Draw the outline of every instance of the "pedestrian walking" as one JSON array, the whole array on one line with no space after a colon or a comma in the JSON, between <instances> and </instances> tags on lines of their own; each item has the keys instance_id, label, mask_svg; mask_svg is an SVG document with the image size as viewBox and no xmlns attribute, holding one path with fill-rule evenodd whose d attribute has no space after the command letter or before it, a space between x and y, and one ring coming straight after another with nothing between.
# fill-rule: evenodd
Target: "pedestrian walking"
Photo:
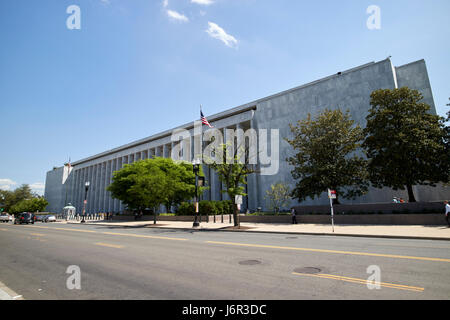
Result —
<instances>
[{"instance_id":1,"label":"pedestrian walking","mask_svg":"<svg viewBox=\"0 0 450 320\"><path fill-rule=\"evenodd\" d=\"M445 209L446 220L449 228L450 228L450 206L449 201L444 201Z\"/></svg>"},{"instance_id":2,"label":"pedestrian walking","mask_svg":"<svg viewBox=\"0 0 450 320\"><path fill-rule=\"evenodd\" d=\"M291 209L292 220L292 224L297 224L296 216L296 212L294 208Z\"/></svg>"}]
</instances>

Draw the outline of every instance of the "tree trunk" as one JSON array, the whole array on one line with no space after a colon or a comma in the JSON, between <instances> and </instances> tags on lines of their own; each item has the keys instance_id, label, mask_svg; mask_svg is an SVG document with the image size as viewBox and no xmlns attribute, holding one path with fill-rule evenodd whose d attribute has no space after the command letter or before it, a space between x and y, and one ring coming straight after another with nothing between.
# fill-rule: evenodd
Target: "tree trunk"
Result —
<instances>
[{"instance_id":1,"label":"tree trunk","mask_svg":"<svg viewBox=\"0 0 450 320\"><path fill-rule=\"evenodd\" d=\"M416 202L416 201L413 190L412 185L408 185L406 186L407 188L409 200L409 202Z\"/></svg>"}]
</instances>

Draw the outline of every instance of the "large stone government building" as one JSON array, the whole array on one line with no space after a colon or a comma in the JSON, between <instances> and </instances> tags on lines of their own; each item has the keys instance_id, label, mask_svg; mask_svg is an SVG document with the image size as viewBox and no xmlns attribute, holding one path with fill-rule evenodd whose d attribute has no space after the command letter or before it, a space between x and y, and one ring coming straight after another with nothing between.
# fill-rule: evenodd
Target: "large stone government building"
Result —
<instances>
[{"instance_id":1,"label":"large stone government building","mask_svg":"<svg viewBox=\"0 0 450 320\"><path fill-rule=\"evenodd\" d=\"M253 174L248 177L247 191L248 195L244 200L243 209L255 210L259 207L264 210L268 207L264 196L272 184L282 182L295 185L291 175L291 168L285 159L293 154L293 150L283 138L292 136L288 125L307 117L308 113L315 114L326 109L349 109L352 117L360 125L364 126L370 105L370 94L376 89L392 89L406 86L420 91L424 97L424 101L431 106L431 112L436 112L425 61L421 60L395 68L389 58L379 62L373 62L252 102L208 117L209 122L219 130L241 128L245 130L250 128L257 129L279 129L279 172L274 175ZM90 181L86 213L105 212L123 213L126 208L119 200L111 198L110 193L104 189L112 182L113 172L119 169L126 164L155 156L169 157L174 146L171 137L173 129L92 156L49 171L46 176L45 197L49 202L48 212L61 212L66 203L71 203L77 208L77 212L81 213L84 199L84 183ZM406 192L388 189L373 189L367 195L342 203L360 203L391 202L393 196L407 198ZM436 188L421 186L414 186L417 201L430 201L450 198L450 188L440 187ZM203 195L204 200L225 200L227 196L221 193L222 186L215 172L204 166L205 175L210 187ZM325 193L320 199L304 201L302 205L327 204L327 198ZM193 132L194 122L179 127ZM292 205L298 204L293 200Z\"/></svg>"}]
</instances>

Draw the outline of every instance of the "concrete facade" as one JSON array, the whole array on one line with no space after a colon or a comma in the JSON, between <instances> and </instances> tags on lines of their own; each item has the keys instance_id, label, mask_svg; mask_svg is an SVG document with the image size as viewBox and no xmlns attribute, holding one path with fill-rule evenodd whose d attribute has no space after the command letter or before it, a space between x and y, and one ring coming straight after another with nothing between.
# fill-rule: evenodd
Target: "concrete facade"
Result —
<instances>
[{"instance_id":1,"label":"concrete facade","mask_svg":"<svg viewBox=\"0 0 450 320\"><path fill-rule=\"evenodd\" d=\"M268 133L267 139L276 138L279 143L279 170L275 175L252 174L247 179L247 196L244 200L243 207L254 211L260 206L264 211L267 207L264 197L271 184L282 182L295 186L291 174L291 168L285 160L293 154L293 150L283 138L292 136L288 125L307 117L308 113L315 115L326 109L335 109L350 110L351 116L357 123L364 127L370 104L370 94L376 89L392 89L405 86L422 91L424 101L432 107L431 112L436 113L432 93L424 60L420 60L400 67L394 67L389 59L378 62L373 62L255 101L208 117L209 122L225 135L225 129L267 129ZM63 179L67 166L53 170L47 173L45 196L50 203L47 211L60 212L66 201L71 202L81 213L84 197L84 182L90 181L91 185L88 195L87 212L122 212L126 209L121 202L112 198L105 189L111 182L113 172L121 168L125 164L157 156L169 157L172 153L179 153L184 160L191 161L197 152L194 148L194 122L176 128L188 130L192 136L179 144L171 141L173 130L168 130L141 140L74 162L67 178ZM362 203L390 202L393 196L407 198L406 191L394 191L388 188L380 189L372 188L368 194L355 200L341 202L349 204ZM436 201L450 198L450 188L446 187L433 188L427 187L414 187L417 201ZM223 187L214 171L204 165L204 172L211 188L202 195L204 200L222 200L227 198L221 191ZM320 199L303 201L302 205L319 205L326 204L328 200L325 193ZM271 129L279 129L279 136L272 136ZM268 155L275 151L268 144ZM264 169L265 165L259 165L260 169ZM299 205L294 200L291 205Z\"/></svg>"}]
</instances>

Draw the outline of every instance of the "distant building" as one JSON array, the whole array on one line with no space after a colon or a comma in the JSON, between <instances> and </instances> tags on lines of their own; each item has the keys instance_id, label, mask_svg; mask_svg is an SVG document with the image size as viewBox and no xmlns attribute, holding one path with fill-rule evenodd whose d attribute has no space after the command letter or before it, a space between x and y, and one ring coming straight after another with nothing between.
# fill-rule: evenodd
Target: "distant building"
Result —
<instances>
[{"instance_id":1,"label":"distant building","mask_svg":"<svg viewBox=\"0 0 450 320\"><path fill-rule=\"evenodd\" d=\"M291 168L285 160L293 154L293 150L283 138L292 136L288 125L307 117L308 113L316 114L326 109L349 109L353 119L364 127L370 104L370 94L376 89L392 89L406 86L420 91L424 97L424 101L431 106L431 112L436 114L435 107L425 62L422 60L398 67L393 67L390 58L379 62L373 62L264 98L240 106L208 117L209 122L216 128L223 130L240 128L245 129L279 129L279 166L278 173L274 175L253 174L248 177L247 192L242 209L255 210L259 207L267 209L265 194L271 185L281 181L293 186L295 183L291 175ZM90 189L88 195L87 212L122 212L126 209L121 202L110 197L110 193L105 190L111 181L113 172L119 169L125 164L156 156L169 157L175 145L171 140L172 129L75 162L68 166L53 169L47 173L45 192L45 197L50 203L46 210L53 212L62 212L62 208L70 202L81 212L84 198L84 182L90 180ZM368 194L351 201L342 200L341 203L360 203L391 202L394 196L407 198L407 191L394 191L388 188L380 189L371 188ZM417 201L430 201L450 198L450 188L414 186ZM222 186L216 173L204 166L207 181L211 187L202 195L205 200L219 200L226 199L226 195L221 193ZM327 196L325 192L320 199L304 201L302 205L327 204ZM193 134L194 122L180 126ZM298 204L293 200L292 205Z\"/></svg>"}]
</instances>

